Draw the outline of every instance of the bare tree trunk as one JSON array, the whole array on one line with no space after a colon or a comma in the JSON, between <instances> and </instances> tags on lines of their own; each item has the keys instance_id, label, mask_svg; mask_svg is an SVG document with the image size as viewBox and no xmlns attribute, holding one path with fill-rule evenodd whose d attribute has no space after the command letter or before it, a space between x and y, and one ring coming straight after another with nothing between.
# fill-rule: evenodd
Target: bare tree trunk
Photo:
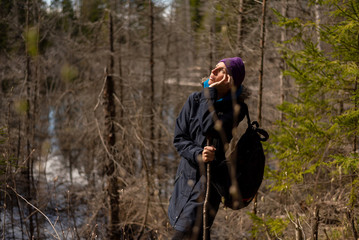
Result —
<instances>
[{"instance_id":1,"label":"bare tree trunk","mask_svg":"<svg viewBox=\"0 0 359 240\"><path fill-rule=\"evenodd\" d=\"M33 95L34 93L33 104L33 113L32 120L33 118L32 127L32 142L34 147L32 148L37 149L38 149L37 145L35 141L35 134L36 128L35 123L37 122L38 116L39 107L38 104L39 90L40 80L40 72L39 74L40 62L39 54L40 40L41 12L40 7L38 2L36 2L34 7L35 7L36 12L35 16L37 16L36 39L36 45L35 68L35 75L34 88ZM31 166L31 180L32 188L34 189L32 195L34 195L37 203L39 206L39 202L37 188L35 187L35 183L34 174L33 172L34 166ZM37 235L39 239L40 237L40 225L38 213L36 210L34 214L35 215ZM40 153L36 152L37 160ZM34 164L32 161L32 165Z\"/></svg>"},{"instance_id":2,"label":"bare tree trunk","mask_svg":"<svg viewBox=\"0 0 359 240\"><path fill-rule=\"evenodd\" d=\"M112 77L114 70L114 42L113 25L113 20L112 13L110 10L109 15L109 36L110 56L109 61L110 59L109 68L109 73L111 77Z\"/></svg>"},{"instance_id":3,"label":"bare tree trunk","mask_svg":"<svg viewBox=\"0 0 359 240\"><path fill-rule=\"evenodd\" d=\"M151 156L152 172L155 170L155 165L154 146L153 144L155 139L154 133L155 131L154 114L154 94L155 96L154 90L155 92L154 85L154 21L153 8L153 4L152 0L149 0L149 4L150 30L150 57L149 61L150 65L150 114L150 139L152 146L150 152Z\"/></svg>"},{"instance_id":4,"label":"bare tree trunk","mask_svg":"<svg viewBox=\"0 0 359 240\"><path fill-rule=\"evenodd\" d=\"M312 236L313 240L318 240L318 231L320 219L319 212L319 208L320 207L316 206L315 211L314 222L312 228Z\"/></svg>"},{"instance_id":5,"label":"bare tree trunk","mask_svg":"<svg viewBox=\"0 0 359 240\"><path fill-rule=\"evenodd\" d=\"M358 87L358 78L357 76L355 81L354 88L354 97L355 95L354 102L354 111L357 111L358 109L358 99L357 95ZM357 136L355 133L353 141L353 152L356 153L357 151L358 146L357 145ZM357 36L357 45L359 48L359 33ZM355 131L358 127L358 124L359 123L355 122ZM359 69L359 62L356 63L356 64Z\"/></svg>"},{"instance_id":6,"label":"bare tree trunk","mask_svg":"<svg viewBox=\"0 0 359 240\"><path fill-rule=\"evenodd\" d=\"M239 0L239 13L238 17L237 34L237 52L238 56L241 56L243 50L242 35L242 30L243 14L243 10L244 0Z\"/></svg>"},{"instance_id":7,"label":"bare tree trunk","mask_svg":"<svg viewBox=\"0 0 359 240\"><path fill-rule=\"evenodd\" d=\"M129 0L127 2L128 7L127 14L127 43L126 41L127 47L126 46L127 50L127 57L131 56L130 55L131 37L132 39L131 34L131 13L132 15L131 2L133 1ZM127 75L129 72L128 70Z\"/></svg>"},{"instance_id":8,"label":"bare tree trunk","mask_svg":"<svg viewBox=\"0 0 359 240\"><path fill-rule=\"evenodd\" d=\"M351 207L352 209L349 209L347 212L347 217L350 223L351 228L353 235L353 239L355 240L359 239L359 235L357 230L356 227L356 223L354 215L354 211L352 211L353 207L353 203Z\"/></svg>"},{"instance_id":9,"label":"bare tree trunk","mask_svg":"<svg viewBox=\"0 0 359 240\"><path fill-rule=\"evenodd\" d=\"M353 141L353 152L356 153L357 151L357 136L355 133ZM359 98L355 97L354 102L354 111L357 111L358 107L358 99ZM355 82L354 91L354 95L358 90L358 79L356 79ZM358 127L358 122L355 122L355 129L359 128Z\"/></svg>"},{"instance_id":10,"label":"bare tree trunk","mask_svg":"<svg viewBox=\"0 0 359 240\"><path fill-rule=\"evenodd\" d=\"M166 81L168 77L168 73L169 63L168 59L170 58L169 54L170 54L171 39L173 34L173 21L174 15L173 11L174 7L172 2L170 13L169 23L169 27L167 36L167 40L165 53L163 59L163 66L164 64L163 75L161 93L160 99L167 99L168 95L167 92ZM159 127L157 131L157 137L158 141L157 146L157 152L158 150L157 158L160 164L161 164L162 158L162 151L163 145L161 140L162 138L162 127ZM164 124L163 113L164 105L164 101L159 101L159 105L158 112L160 124ZM162 186L162 189L167 189L167 181L165 181ZM165 164L166 170L166 172L169 172L168 164ZM159 198L160 202L161 202L161 194L159 194ZM159 179L159 181L161 177L157 173ZM161 204L162 209L163 207L162 202ZM166 195L167 191L165 191ZM163 211L166 212L166 210Z\"/></svg>"},{"instance_id":11,"label":"bare tree trunk","mask_svg":"<svg viewBox=\"0 0 359 240\"><path fill-rule=\"evenodd\" d=\"M7 168L5 174L5 181L4 202L4 226L3 231L5 234L5 216L6 208L7 188L7 184L12 184L7 182L13 177L13 172L12 167L7 157L13 155L13 150L11 149L11 145L13 144L11 140L11 130L10 126L11 112L11 101L8 101L8 107L6 123L7 127L7 138L8 136L7 144L6 149L7 147L7 153L6 160ZM10 209L11 219L11 224L12 236L14 240L15 238L15 228L14 211L14 207L11 203ZM22 220L21 222L21 231L22 229Z\"/></svg>"},{"instance_id":12,"label":"bare tree trunk","mask_svg":"<svg viewBox=\"0 0 359 240\"><path fill-rule=\"evenodd\" d=\"M210 44L209 63L209 71L210 73L213 67L215 56L214 57L215 51L215 45L216 47L215 40L215 16L213 13L210 17L210 42L209 40ZM210 1L209 4L210 4L210 8L213 8L213 1Z\"/></svg>"},{"instance_id":13,"label":"bare tree trunk","mask_svg":"<svg viewBox=\"0 0 359 240\"><path fill-rule=\"evenodd\" d=\"M186 69L188 66L192 66L194 57L193 40L193 36L191 22L191 17L190 0L184 0L184 4L185 4L184 8L185 14L184 13L185 21L185 26L186 36L185 40L186 44L187 57L185 65Z\"/></svg>"},{"instance_id":14,"label":"bare tree trunk","mask_svg":"<svg viewBox=\"0 0 359 240\"><path fill-rule=\"evenodd\" d=\"M355 203L355 201L352 201L351 205L351 209L349 210L348 211L347 215L350 222L353 235L353 236L355 240L359 239L359 235L356 226L355 215L355 211L353 211ZM358 99L356 96L356 94L358 90L358 76L355 80L354 87L354 111L357 111L358 107ZM351 184L352 192L358 191L357 190L355 184L353 184L357 175L354 170L352 174ZM357 153L357 136L358 135L354 134L353 145L353 154ZM358 124L356 121L354 126L355 130L358 128ZM357 44L359 47L359 34L357 37ZM359 67L359 63L357 62L356 64L358 68Z\"/></svg>"},{"instance_id":15,"label":"bare tree trunk","mask_svg":"<svg viewBox=\"0 0 359 240\"><path fill-rule=\"evenodd\" d=\"M106 75L106 82L104 92L103 94L105 110L104 112L105 116L105 139L106 143L109 153L107 157L106 172L108 179L108 187L107 192L109 199L109 230L108 235L109 239L120 239L121 234L119 228L120 219L119 215L120 211L119 206L119 190L117 178L117 166L115 162L114 153L114 148L116 141L115 131L114 124L115 113L114 92L113 70L114 66L114 62L113 33L113 27L112 14L110 11L109 15L110 51L110 56L109 71Z\"/></svg>"},{"instance_id":16,"label":"bare tree trunk","mask_svg":"<svg viewBox=\"0 0 359 240\"><path fill-rule=\"evenodd\" d=\"M280 100L280 104L283 104L285 99L285 86L284 88L285 77L283 73L284 73L285 67L285 62L283 58L281 58L280 66L281 70L280 77L280 94L281 98ZM281 13L283 17L286 17L287 13L288 5L288 0L282 0ZM281 43L283 44L286 38L287 33L285 27L282 27L281 32ZM284 115L283 111L280 111L280 120L283 121L284 119Z\"/></svg>"},{"instance_id":17,"label":"bare tree trunk","mask_svg":"<svg viewBox=\"0 0 359 240\"><path fill-rule=\"evenodd\" d=\"M29 0L27 0L26 3L26 31L25 29L26 34L25 43L26 59L25 82L27 91L26 92L26 117L25 121L26 131L26 155L24 156L27 160L26 173L27 197L28 201L31 202L32 198L32 189L31 185L32 179L32 162L33 160L31 154L31 129L32 123L30 107L31 99L31 68L30 64L31 58L29 54L30 49L29 48L29 38L28 40L29 32L29 24L30 4ZM34 236L34 227L32 209L30 205L28 205L29 223L30 238L32 239Z\"/></svg>"},{"instance_id":18,"label":"bare tree trunk","mask_svg":"<svg viewBox=\"0 0 359 240\"><path fill-rule=\"evenodd\" d=\"M16 166L18 166L18 160L20 159L21 145L22 141L21 134L21 128L22 126L20 118L18 121L17 144L16 155ZM22 239L24 239L24 225L26 230L26 224L24 224L24 216L22 209L21 210L19 199L17 195L16 204L18 210L18 214L20 217L20 227L21 231ZM16 188L16 184L14 178L13 180L13 184L14 188Z\"/></svg>"},{"instance_id":19,"label":"bare tree trunk","mask_svg":"<svg viewBox=\"0 0 359 240\"><path fill-rule=\"evenodd\" d=\"M181 70L181 65L180 56L182 55L178 53L181 53L180 42L179 40L180 38L177 33L175 36L175 40L176 48L177 57L175 58L176 66L176 72L177 70L176 77L176 83L178 87L179 85L179 84L181 80L182 71Z\"/></svg>"},{"instance_id":20,"label":"bare tree trunk","mask_svg":"<svg viewBox=\"0 0 359 240\"><path fill-rule=\"evenodd\" d=\"M319 25L320 23L320 18L321 18L319 9L319 5L318 0L315 0L315 5L314 9L315 15L315 20L316 26L315 26L317 41L319 51L320 50L323 48L321 48L320 31Z\"/></svg>"},{"instance_id":21,"label":"bare tree trunk","mask_svg":"<svg viewBox=\"0 0 359 240\"><path fill-rule=\"evenodd\" d=\"M0 188L1 191L4 191L2 195L0 196L0 200L3 196L3 215L2 222L3 220L2 232L5 237L6 227L7 207L7 180L10 176L11 172L11 166L8 157L10 154L10 144L9 146L10 138L10 120L9 122L10 114L10 101L6 104L8 105L7 112L5 120L6 120L7 136L8 141L5 141L6 145L2 149L1 148L2 152L1 160L6 162L4 162L6 166L5 170L6 171L1 174L3 175L5 180L5 184L4 189ZM11 218L12 230L14 230L13 224L14 226L12 210L11 212ZM1 135L3 134L2 127L1 125L0 129ZM1 142L1 146L5 142ZM10 208L12 208L11 205Z\"/></svg>"},{"instance_id":22,"label":"bare tree trunk","mask_svg":"<svg viewBox=\"0 0 359 240\"><path fill-rule=\"evenodd\" d=\"M141 225L141 228L137 237L137 240L140 240L143 235L145 228L147 223L149 210L150 204L150 170L148 166L147 161L145 156L144 151L139 151L141 152L141 156L145 172L146 184L146 198L145 207L144 211L145 213L143 221Z\"/></svg>"},{"instance_id":23,"label":"bare tree trunk","mask_svg":"<svg viewBox=\"0 0 359 240\"><path fill-rule=\"evenodd\" d=\"M267 6L266 0L263 0L262 5L262 22L261 26L260 45L260 60L259 79L258 102L258 122L260 123L262 119L262 104L263 86L263 78L264 60L264 56L265 36L265 28L266 8L266 4Z\"/></svg>"},{"instance_id":24,"label":"bare tree trunk","mask_svg":"<svg viewBox=\"0 0 359 240\"><path fill-rule=\"evenodd\" d=\"M295 231L295 239L298 240L305 240L303 234L303 230L301 225L300 222L298 214L296 214L296 218Z\"/></svg>"},{"instance_id":25,"label":"bare tree trunk","mask_svg":"<svg viewBox=\"0 0 359 240\"><path fill-rule=\"evenodd\" d=\"M121 31L119 31L120 36L119 37L119 43L118 56L118 60L119 82L119 96L120 104L123 106L120 106L119 114L120 120L119 118L119 123L120 125L123 124L124 110L123 105L124 101L123 90L124 86L123 85L123 80L122 61L122 49L120 40L121 38Z\"/></svg>"},{"instance_id":26,"label":"bare tree trunk","mask_svg":"<svg viewBox=\"0 0 359 240\"><path fill-rule=\"evenodd\" d=\"M262 22L261 26L260 45L260 63L259 78L258 103L258 122L261 123L262 117L262 104L263 86L263 82L264 56L265 36L265 30L266 9L267 1L263 0L262 5ZM257 215L257 203L258 205L257 197L257 193L254 198L253 213Z\"/></svg>"}]
</instances>

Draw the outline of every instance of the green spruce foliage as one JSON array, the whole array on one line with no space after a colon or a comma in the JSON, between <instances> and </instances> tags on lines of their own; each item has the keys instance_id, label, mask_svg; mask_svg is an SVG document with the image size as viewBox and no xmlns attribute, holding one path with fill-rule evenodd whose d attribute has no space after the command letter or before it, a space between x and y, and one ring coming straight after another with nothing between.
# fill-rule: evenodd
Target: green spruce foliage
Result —
<instances>
[{"instance_id":1,"label":"green spruce foliage","mask_svg":"<svg viewBox=\"0 0 359 240\"><path fill-rule=\"evenodd\" d=\"M290 39L281 45L281 50L288 67L284 74L295 80L296 88L291 94L291 100L283 103L279 108L284 114L285 119L277 124L277 129L272 135L272 143L269 147L269 152L274 152L274 158L278 163L278 167L267 170L267 177L271 182L270 189L283 193L287 198L285 207L298 205L291 210L303 213L303 209L313 210L318 206L323 208L327 207L330 201L331 208L325 209L329 213L335 215L334 211L349 211L358 218L358 207L357 202L359 185L358 180L359 159L358 155L359 115L358 104L359 92L358 87L359 67L359 2L354 0L344 1L331 0L321 2L322 8L327 8L329 16L324 16L331 20L322 22L320 26L316 26L314 22L297 18L291 19L281 16L279 12L275 11L278 17L280 26L284 26L293 33ZM355 232L358 226L346 224L344 219L340 219L341 225L347 227L348 232ZM319 27L321 46L319 49L315 31Z\"/></svg>"}]
</instances>

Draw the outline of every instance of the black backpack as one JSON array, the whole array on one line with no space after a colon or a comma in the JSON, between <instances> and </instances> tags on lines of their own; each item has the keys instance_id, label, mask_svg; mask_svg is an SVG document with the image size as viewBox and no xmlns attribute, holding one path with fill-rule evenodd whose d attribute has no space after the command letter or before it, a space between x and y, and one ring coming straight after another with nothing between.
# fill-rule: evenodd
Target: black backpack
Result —
<instances>
[{"instance_id":1,"label":"black backpack","mask_svg":"<svg viewBox=\"0 0 359 240\"><path fill-rule=\"evenodd\" d=\"M251 122L247 105L244 105L244 109L248 126L243 135L235 142L231 143L234 147L227 160L226 167L227 174L222 171L222 175L219 182L215 183L215 187L219 193L223 197L222 199L225 206L235 210L237 210L247 206L254 198L262 182L264 173L265 163L265 157L261 141L266 141L269 137L268 133L264 130L259 128L259 125L257 121ZM235 175L235 179L231 180L231 175ZM238 191L232 191L236 189Z\"/></svg>"}]
</instances>

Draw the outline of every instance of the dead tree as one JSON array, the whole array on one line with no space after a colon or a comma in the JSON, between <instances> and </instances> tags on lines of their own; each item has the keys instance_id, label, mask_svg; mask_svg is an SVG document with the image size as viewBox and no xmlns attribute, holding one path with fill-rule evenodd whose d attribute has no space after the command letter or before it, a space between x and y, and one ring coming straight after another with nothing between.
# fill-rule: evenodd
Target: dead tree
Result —
<instances>
[{"instance_id":1,"label":"dead tree","mask_svg":"<svg viewBox=\"0 0 359 240\"><path fill-rule=\"evenodd\" d=\"M152 0L149 0L149 5L150 31L150 57L149 61L150 67L150 115L150 138L151 144L153 144L155 136L154 112L154 110L153 112L155 91L154 86L154 21L153 4ZM154 146L154 144L150 150L151 158L152 169L154 172L155 166Z\"/></svg>"},{"instance_id":2,"label":"dead tree","mask_svg":"<svg viewBox=\"0 0 359 240\"><path fill-rule=\"evenodd\" d=\"M33 160L32 153L32 144L31 140L33 139L32 134L32 119L30 107L31 107L31 90L32 90L31 86L32 82L31 75L31 68L30 43L29 38L30 30L29 25L30 27L30 18L29 20L30 12L30 4L29 0L27 0L26 3L25 34L26 34L25 41L25 49L26 65L25 74L26 96L26 106L25 129L26 149L24 158L27 159L26 162L25 179L26 177L26 197L31 203L32 197L32 184L33 180L32 173ZM34 216L32 213L32 209L30 205L26 205L28 206L29 222L29 234L30 234L29 238L33 239L34 235Z\"/></svg>"},{"instance_id":3,"label":"dead tree","mask_svg":"<svg viewBox=\"0 0 359 240\"><path fill-rule=\"evenodd\" d=\"M243 18L243 10L244 0L239 0L239 12L238 16L237 33L237 52L239 56L240 56L243 51L242 36Z\"/></svg>"},{"instance_id":4,"label":"dead tree","mask_svg":"<svg viewBox=\"0 0 359 240\"><path fill-rule=\"evenodd\" d=\"M119 212L120 214L119 203L119 188L117 178L117 165L115 162L114 152L114 148L116 143L116 139L114 123L115 115L116 117L114 98L114 89L113 72L114 66L113 27L112 15L109 11L109 32L110 58L109 69L106 73L105 80L105 86L103 94L104 104L105 130L105 140L107 149L106 164L106 174L108 178L107 193L109 201L109 218L108 235L109 239L119 239L121 235L120 234L119 225L120 221Z\"/></svg>"},{"instance_id":5,"label":"dead tree","mask_svg":"<svg viewBox=\"0 0 359 240\"><path fill-rule=\"evenodd\" d=\"M320 7L318 0L315 0L314 13L315 11L315 25L316 23L315 29L317 41L318 50L320 51L322 50L320 36L320 30L319 26L321 17L319 9L319 5Z\"/></svg>"},{"instance_id":6,"label":"dead tree","mask_svg":"<svg viewBox=\"0 0 359 240\"><path fill-rule=\"evenodd\" d=\"M319 211L319 206L316 206L314 214L314 216L312 228L312 239L314 240L318 240L318 232L320 220Z\"/></svg>"},{"instance_id":7,"label":"dead tree","mask_svg":"<svg viewBox=\"0 0 359 240\"><path fill-rule=\"evenodd\" d=\"M263 78L264 60L264 56L265 36L265 31L266 31L265 27L266 9L266 4L267 6L266 0L263 0L262 5L262 19L261 24L260 43L260 60L259 79L258 102L258 122L260 123L262 119L262 105L263 87Z\"/></svg>"},{"instance_id":8,"label":"dead tree","mask_svg":"<svg viewBox=\"0 0 359 240\"><path fill-rule=\"evenodd\" d=\"M209 56L209 72L211 72L213 65L215 57L215 45L216 47L215 40L215 14L211 14L210 18L209 29L210 33L209 34L209 51L210 49ZM209 4L210 4L210 8L214 8L213 3L213 1L210 1Z\"/></svg>"},{"instance_id":9,"label":"dead tree","mask_svg":"<svg viewBox=\"0 0 359 240\"><path fill-rule=\"evenodd\" d=\"M285 97L285 91L284 87L285 77L283 71L284 73L285 67L285 62L283 58L282 57L280 64L281 73L280 74L280 94L281 98L280 100L280 104L283 104ZM282 0L281 13L283 17L286 17L287 13L288 5L288 0ZM282 27L281 32L281 43L283 44L286 38L287 33L285 27ZM284 115L282 111L281 110L280 116L280 120L283 121Z\"/></svg>"},{"instance_id":10,"label":"dead tree","mask_svg":"<svg viewBox=\"0 0 359 240\"><path fill-rule=\"evenodd\" d=\"M262 5L262 20L261 25L260 46L260 61L259 78L258 103L258 122L261 123L262 117L262 105L263 85L263 78L264 60L264 56L265 36L265 30L266 7L267 3L266 0L263 0ZM254 199L253 212L255 214L257 214L257 194Z\"/></svg>"}]
</instances>

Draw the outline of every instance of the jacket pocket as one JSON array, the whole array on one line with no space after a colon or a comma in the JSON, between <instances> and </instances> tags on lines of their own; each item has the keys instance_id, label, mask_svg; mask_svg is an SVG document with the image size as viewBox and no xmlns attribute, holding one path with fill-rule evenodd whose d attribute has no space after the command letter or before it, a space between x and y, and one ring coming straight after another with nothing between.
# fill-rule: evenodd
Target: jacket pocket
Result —
<instances>
[{"instance_id":1,"label":"jacket pocket","mask_svg":"<svg viewBox=\"0 0 359 240\"><path fill-rule=\"evenodd\" d=\"M195 183L194 180L190 179L185 176L185 174L182 174L179 178L178 183L180 190L181 194L186 197L188 197L190 194Z\"/></svg>"}]
</instances>

